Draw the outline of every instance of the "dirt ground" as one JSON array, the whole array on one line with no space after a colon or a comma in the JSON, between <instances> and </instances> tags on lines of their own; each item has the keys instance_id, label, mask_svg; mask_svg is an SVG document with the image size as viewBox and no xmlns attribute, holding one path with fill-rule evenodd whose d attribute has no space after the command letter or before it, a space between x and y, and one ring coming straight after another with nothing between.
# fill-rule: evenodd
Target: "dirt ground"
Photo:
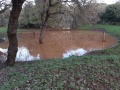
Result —
<instances>
[{"instance_id":1,"label":"dirt ground","mask_svg":"<svg viewBox=\"0 0 120 90\"><path fill-rule=\"evenodd\" d=\"M34 33L30 31L31 32L23 32L18 34L18 38L19 46L23 46L27 47L31 54L31 55L36 56L38 54L40 54L40 58L44 59L57 58L61 58L63 57L63 53L65 53L69 50L75 50L79 48L82 48L89 51L93 50L106 48L116 44L117 41L113 38L110 36L106 34L106 42L103 42L103 32L93 31L80 31L76 30L70 31L54 31L48 30L50 31L45 31L44 35L43 44L39 44L38 37L39 39L39 32L37 31L35 31L35 35L34 37ZM5 42L0 44L0 47L5 48L8 46L8 42Z\"/></svg>"}]
</instances>

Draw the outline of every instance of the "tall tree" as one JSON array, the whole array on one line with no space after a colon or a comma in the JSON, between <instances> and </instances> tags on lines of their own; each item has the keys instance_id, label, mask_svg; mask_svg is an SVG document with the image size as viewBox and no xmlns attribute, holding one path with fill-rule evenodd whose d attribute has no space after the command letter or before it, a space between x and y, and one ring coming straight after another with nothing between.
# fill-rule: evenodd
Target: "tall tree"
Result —
<instances>
[{"instance_id":1,"label":"tall tree","mask_svg":"<svg viewBox=\"0 0 120 90\"><path fill-rule=\"evenodd\" d=\"M62 5L61 4L61 0L44 0L38 1L40 0L35 0L37 7L40 7L40 9L38 9L40 19L39 17L40 31L39 43L42 44L43 42L43 34L45 29L44 29L49 18L54 15L59 14L61 14L62 13L60 8L56 10L55 11L56 6Z\"/></svg>"},{"instance_id":2,"label":"tall tree","mask_svg":"<svg viewBox=\"0 0 120 90\"><path fill-rule=\"evenodd\" d=\"M18 46L17 33L18 20L22 7L23 4L25 0L11 0L12 4L12 9L10 15L8 27L7 32L8 40L9 40L8 55L6 63L6 65L11 66L13 66L15 63L16 54L18 49Z\"/></svg>"},{"instance_id":3,"label":"tall tree","mask_svg":"<svg viewBox=\"0 0 120 90\"><path fill-rule=\"evenodd\" d=\"M72 17L73 15L73 22L71 24L71 28L76 28L83 24L87 24L96 23L97 19L97 7L96 0L72 0L73 5L68 5L72 7L71 8L73 13Z\"/></svg>"}]
</instances>

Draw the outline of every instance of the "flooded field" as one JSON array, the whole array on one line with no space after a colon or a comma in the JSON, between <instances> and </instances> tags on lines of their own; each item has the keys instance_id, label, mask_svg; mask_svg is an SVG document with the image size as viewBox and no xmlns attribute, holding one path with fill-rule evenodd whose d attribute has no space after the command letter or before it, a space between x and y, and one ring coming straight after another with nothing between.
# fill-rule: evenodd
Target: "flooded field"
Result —
<instances>
[{"instance_id":1,"label":"flooded field","mask_svg":"<svg viewBox=\"0 0 120 90\"><path fill-rule=\"evenodd\" d=\"M77 55L79 56L91 51L96 50L104 49L105 48L110 47L116 44L117 42L114 38L106 34L105 33L105 37L103 33L104 32L92 31L80 31L76 30L72 31L47 31L44 33L43 44L39 44L38 37L39 39L39 32L37 31L36 30L35 34L32 32L23 32L18 34L18 37L19 47L26 47L29 51L30 55L34 56L35 58L38 55L40 55L40 58L43 59L60 58L64 58L68 57L72 55ZM7 48L8 46L8 41L5 42L0 44L0 48ZM103 38L107 39L106 40L104 43Z\"/></svg>"}]
</instances>

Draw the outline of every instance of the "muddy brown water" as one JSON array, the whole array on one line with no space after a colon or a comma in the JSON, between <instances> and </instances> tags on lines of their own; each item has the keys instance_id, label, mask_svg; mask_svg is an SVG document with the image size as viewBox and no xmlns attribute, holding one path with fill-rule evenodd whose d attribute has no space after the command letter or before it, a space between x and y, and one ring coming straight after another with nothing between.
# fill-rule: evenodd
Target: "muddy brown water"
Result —
<instances>
[{"instance_id":1,"label":"muddy brown water","mask_svg":"<svg viewBox=\"0 0 120 90\"><path fill-rule=\"evenodd\" d=\"M23 32L18 34L18 38L19 46L23 46L27 47L31 54L31 55L36 56L38 54L40 54L40 58L45 59L57 58L61 58L63 57L63 53L65 53L69 50L75 50L79 48L82 48L88 51L88 52L92 50L104 49L105 48L110 47L116 44L117 42L114 38L107 34L105 34L106 40L106 42L103 42L103 32L93 31L81 31L76 30L72 31L46 31L44 34L43 44L39 44L38 37L39 39L39 33L37 30L34 34L33 32ZM0 47L5 48L9 47L8 46L8 41L5 42L0 44ZM35 37L34 35L35 34Z\"/></svg>"}]
</instances>

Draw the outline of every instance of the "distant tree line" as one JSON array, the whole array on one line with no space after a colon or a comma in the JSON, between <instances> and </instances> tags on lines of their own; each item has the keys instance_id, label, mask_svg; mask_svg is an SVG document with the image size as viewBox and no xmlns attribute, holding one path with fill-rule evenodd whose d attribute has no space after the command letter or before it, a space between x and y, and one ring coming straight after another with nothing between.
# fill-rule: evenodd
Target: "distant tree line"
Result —
<instances>
[{"instance_id":1,"label":"distant tree line","mask_svg":"<svg viewBox=\"0 0 120 90\"><path fill-rule=\"evenodd\" d=\"M117 3L109 5L107 7L105 11L106 12L104 12L99 15L100 19L100 22L98 23L107 24L120 25L120 2L117 2Z\"/></svg>"},{"instance_id":2,"label":"distant tree line","mask_svg":"<svg viewBox=\"0 0 120 90\"><path fill-rule=\"evenodd\" d=\"M20 15L19 20L19 27L30 28L39 28L42 22L41 17L45 17L46 13L45 13L48 8L48 2L51 1L52 4L56 4L55 5L49 8L49 13L52 13L52 15L50 15L46 23L46 27L51 27L68 28L76 28L80 26L80 25L87 24L95 24L98 20L98 15L97 10L98 12L96 0L39 0L35 0L35 3L34 3L30 1L26 2L23 6L23 8ZM4 26L7 25L9 16L9 11L11 10L8 10L1 15L0 16L0 25Z\"/></svg>"},{"instance_id":3,"label":"distant tree line","mask_svg":"<svg viewBox=\"0 0 120 90\"><path fill-rule=\"evenodd\" d=\"M63 1L65 0L51 0L52 3L57 3L57 4L53 7L49 8L49 12L54 14L52 16L51 14L46 23L46 27L50 27L67 28L77 28L82 25L87 24L94 24L98 23L107 24L111 24L120 25L120 1L117 2L117 3L109 5L107 5L103 3L99 4L95 2L96 0L67 0L73 2L72 3L71 5L70 2L65 2L63 3L58 1ZM35 0L35 3L34 3L30 1L26 2L24 5L19 18L19 27L26 28L40 28L42 24L42 20L41 17L45 17L45 9L47 9L48 5L48 3L45 4L43 1L49 2L48 1L50 0ZM0 17L0 26L6 26L8 25L8 21L10 14L10 5L4 4L3 1L5 0L1 0L0 3L0 4L5 5L1 12ZM43 6L45 7L43 11ZM56 2L60 2L58 3Z\"/></svg>"}]
</instances>

